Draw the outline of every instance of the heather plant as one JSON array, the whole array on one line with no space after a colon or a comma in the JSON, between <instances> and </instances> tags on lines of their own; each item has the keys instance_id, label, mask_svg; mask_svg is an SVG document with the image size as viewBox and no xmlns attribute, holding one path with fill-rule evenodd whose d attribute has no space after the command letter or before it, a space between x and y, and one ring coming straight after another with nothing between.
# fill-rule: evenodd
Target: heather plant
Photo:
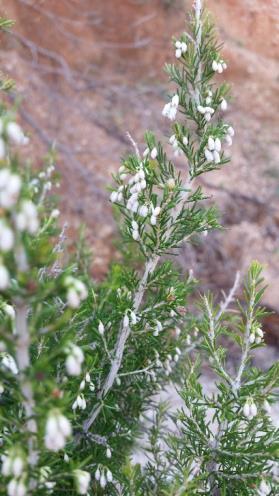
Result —
<instances>
[{"instance_id":1,"label":"heather plant","mask_svg":"<svg viewBox=\"0 0 279 496\"><path fill-rule=\"evenodd\" d=\"M222 303L216 304L212 295L202 296L201 306L193 307L193 290L198 286L190 269L183 277L170 259L180 245L219 227L215 209L211 206L197 181L198 176L228 165L228 148L232 143L234 128L224 119L229 93L228 84L216 84L218 75L227 69L226 62L221 58L212 21L198 0L189 21L189 31L172 41L176 63L166 67L174 88L161 114L171 124L167 142L159 140L154 133L147 132L142 152L129 134L133 153L124 158L109 197L120 217L121 237L127 253L122 263L114 263L106 279L100 285L93 282L88 269L86 249L79 248L76 259L67 253L64 236L57 224L59 213L51 198L51 190L56 187L55 154L49 153L42 171L35 173L23 156L27 156L29 139L16 122L14 110L2 105L0 119L0 256L1 325L0 358L0 393L1 474L0 494L14 496L54 494L106 494L111 495L278 494L276 463L278 459L278 433L270 417L270 405L275 402L279 379L277 363L264 372L252 367L250 360L254 348L263 346L262 318L265 313L258 306L263 291L260 265L252 263L247 279L244 298L237 312L229 312L239 280ZM186 407L170 418L166 409L156 401L156 395L169 383L176 383ZM200 367L207 360L217 376L216 391L211 395L204 391L200 379ZM147 430L150 440L145 454L150 460L141 466L132 462L135 444ZM235 367L229 360L230 339L241 349L239 365ZM147 420L146 411L153 409L154 424ZM181 170L174 164L179 155L185 165Z\"/></svg>"}]
</instances>

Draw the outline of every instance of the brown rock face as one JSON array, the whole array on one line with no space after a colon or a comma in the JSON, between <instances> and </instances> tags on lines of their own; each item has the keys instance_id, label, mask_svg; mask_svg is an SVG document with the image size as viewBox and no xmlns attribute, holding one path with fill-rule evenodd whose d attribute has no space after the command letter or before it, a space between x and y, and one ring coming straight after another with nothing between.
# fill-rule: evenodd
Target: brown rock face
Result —
<instances>
[{"instance_id":1,"label":"brown rock face","mask_svg":"<svg viewBox=\"0 0 279 496\"><path fill-rule=\"evenodd\" d=\"M55 138L60 157L58 166L62 176L62 190L66 216L71 222L71 232L75 233L81 220L87 223L94 256L93 273L99 277L103 275L114 250L112 240L115 230L111 212L108 204L106 187L110 182L110 174L119 166L119 159L130 147L125 134L128 129L141 145L144 129L151 128L162 134L168 129L160 116L167 89L167 80L162 68L165 61L173 58L170 38L184 30L184 10L191 8L192 1L166 0L10 0L2 3L2 12L16 19L15 37L5 37L1 59L3 69L16 79L20 93L24 96L22 117L33 136L34 153L42 146L47 147ZM182 250L180 260L183 266L191 265L201 278L205 278L213 286L227 286L232 280L236 269L244 270L254 257L264 263L269 286L266 298L268 304L279 311L279 251L278 242L279 168L278 164L279 148L276 134L279 118L278 106L279 52L279 9L277 0L208 0L207 5L215 17L221 39L225 42L224 54L229 66L225 76L232 84L233 98L226 116L236 129L235 143L232 149L232 165L221 172L213 173L206 178L205 188L216 200L223 214L224 232L210 235L195 251Z\"/></svg>"}]
</instances>

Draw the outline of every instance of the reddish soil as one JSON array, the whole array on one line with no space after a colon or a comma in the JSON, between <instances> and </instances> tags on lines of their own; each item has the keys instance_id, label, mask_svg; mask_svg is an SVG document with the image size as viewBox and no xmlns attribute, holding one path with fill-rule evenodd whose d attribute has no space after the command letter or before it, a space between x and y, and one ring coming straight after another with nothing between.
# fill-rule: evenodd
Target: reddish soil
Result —
<instances>
[{"instance_id":1,"label":"reddish soil","mask_svg":"<svg viewBox=\"0 0 279 496\"><path fill-rule=\"evenodd\" d=\"M185 6L190 9L191 1L160 0L10 0L9 5L3 0L2 11L16 20L13 36L6 36L2 41L1 63L4 71L16 80L18 89L24 99L21 112L25 125L33 136L35 157L55 140L60 154L58 167L62 177L62 192L65 216L70 222L70 233L73 237L81 221L86 222L94 256L93 272L96 277L102 277L115 251L113 244L115 225L107 199L111 173L117 169L120 157L130 148L125 134L128 129L140 145L145 128L156 130L160 136L168 129L160 114L167 90L167 78L163 71L163 63L172 58L171 36L183 31ZM225 41L224 55L230 66L225 76L232 84L233 98L228 111L228 119L237 129L231 166L206 178L205 188L214 197L222 213L226 231L208 235L207 242L194 249L182 249L179 262L183 268L191 266L197 274L212 287L228 287L237 269L244 270L254 257L265 264L265 274L270 285L266 297L266 303L279 312L278 292L279 288L279 170L278 163L279 147L276 135L279 119L278 105L279 47L279 8L277 0L208 0L207 4L216 19L221 39Z\"/></svg>"}]
</instances>

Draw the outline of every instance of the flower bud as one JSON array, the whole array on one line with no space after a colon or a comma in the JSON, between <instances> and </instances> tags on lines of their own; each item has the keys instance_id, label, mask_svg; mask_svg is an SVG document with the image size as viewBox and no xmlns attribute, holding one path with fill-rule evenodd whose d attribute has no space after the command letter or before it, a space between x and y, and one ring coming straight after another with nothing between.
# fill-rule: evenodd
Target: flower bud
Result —
<instances>
[{"instance_id":1,"label":"flower bud","mask_svg":"<svg viewBox=\"0 0 279 496\"><path fill-rule=\"evenodd\" d=\"M204 153L205 157L208 162L212 162L214 158L212 152L210 151L206 148L204 151Z\"/></svg>"},{"instance_id":2,"label":"flower bud","mask_svg":"<svg viewBox=\"0 0 279 496\"><path fill-rule=\"evenodd\" d=\"M152 215L150 220L151 224L152 225L156 225L157 221L157 219L155 215Z\"/></svg>"},{"instance_id":3,"label":"flower bud","mask_svg":"<svg viewBox=\"0 0 279 496\"><path fill-rule=\"evenodd\" d=\"M106 477L104 473L102 473L100 477L100 485L103 490L106 487L107 483L107 481Z\"/></svg>"},{"instance_id":4,"label":"flower bud","mask_svg":"<svg viewBox=\"0 0 279 496\"><path fill-rule=\"evenodd\" d=\"M14 243L14 236L13 232L4 222L0 222L0 251L6 252L10 251L13 247Z\"/></svg>"},{"instance_id":5,"label":"flower bud","mask_svg":"<svg viewBox=\"0 0 279 496\"><path fill-rule=\"evenodd\" d=\"M118 197L118 193L117 191L113 191L110 196L110 200L113 204L114 203L116 202Z\"/></svg>"},{"instance_id":6,"label":"flower bud","mask_svg":"<svg viewBox=\"0 0 279 496\"><path fill-rule=\"evenodd\" d=\"M8 271L5 266L1 265L0 266L0 290L5 290L9 287L10 283L10 276Z\"/></svg>"},{"instance_id":7,"label":"flower bud","mask_svg":"<svg viewBox=\"0 0 279 496\"><path fill-rule=\"evenodd\" d=\"M215 164L219 164L221 160L220 156L218 151L214 150L213 153L214 160Z\"/></svg>"},{"instance_id":8,"label":"flower bud","mask_svg":"<svg viewBox=\"0 0 279 496\"><path fill-rule=\"evenodd\" d=\"M215 73L218 69L218 64L216 60L215 59L212 63L212 69Z\"/></svg>"},{"instance_id":9,"label":"flower bud","mask_svg":"<svg viewBox=\"0 0 279 496\"><path fill-rule=\"evenodd\" d=\"M212 151L215 149L215 143L214 139L210 136L208 139L208 148L211 152Z\"/></svg>"},{"instance_id":10,"label":"flower bud","mask_svg":"<svg viewBox=\"0 0 279 496\"><path fill-rule=\"evenodd\" d=\"M269 495L271 491L271 487L269 483L263 479L260 484L259 489L259 495L261 496L265 496Z\"/></svg>"},{"instance_id":11,"label":"flower bud","mask_svg":"<svg viewBox=\"0 0 279 496\"><path fill-rule=\"evenodd\" d=\"M11 479L7 487L7 492L8 496L23 496L27 495L27 488L22 479L19 480L15 479Z\"/></svg>"},{"instance_id":12,"label":"flower bud","mask_svg":"<svg viewBox=\"0 0 279 496\"><path fill-rule=\"evenodd\" d=\"M155 160L157 158L158 154L157 148L155 146L151 151L150 155L153 160Z\"/></svg>"},{"instance_id":13,"label":"flower bud","mask_svg":"<svg viewBox=\"0 0 279 496\"><path fill-rule=\"evenodd\" d=\"M243 408L243 413L245 417L249 418L250 416L250 404L247 402L246 402Z\"/></svg>"},{"instance_id":14,"label":"flower bud","mask_svg":"<svg viewBox=\"0 0 279 496\"><path fill-rule=\"evenodd\" d=\"M175 55L178 60L182 55L182 51L179 47L177 50L176 48Z\"/></svg>"},{"instance_id":15,"label":"flower bud","mask_svg":"<svg viewBox=\"0 0 279 496\"><path fill-rule=\"evenodd\" d=\"M137 319L136 315L134 311L131 311L130 315L132 324L136 325L135 324L137 323Z\"/></svg>"},{"instance_id":16,"label":"flower bud","mask_svg":"<svg viewBox=\"0 0 279 496\"><path fill-rule=\"evenodd\" d=\"M15 319L15 311L12 305L6 304L4 304L3 309L8 316L13 320Z\"/></svg>"},{"instance_id":17,"label":"flower bud","mask_svg":"<svg viewBox=\"0 0 279 496\"><path fill-rule=\"evenodd\" d=\"M132 232L132 236L135 241L137 241L139 238L139 232L137 230L133 230Z\"/></svg>"},{"instance_id":18,"label":"flower bud","mask_svg":"<svg viewBox=\"0 0 279 496\"><path fill-rule=\"evenodd\" d=\"M216 138L214 144L214 149L218 152L222 151L221 150L221 142L219 138Z\"/></svg>"},{"instance_id":19,"label":"flower bud","mask_svg":"<svg viewBox=\"0 0 279 496\"><path fill-rule=\"evenodd\" d=\"M77 491L77 493L82 495L86 495L88 491L91 478L90 474L88 472L81 470L77 469L73 472Z\"/></svg>"},{"instance_id":20,"label":"flower bud","mask_svg":"<svg viewBox=\"0 0 279 496\"><path fill-rule=\"evenodd\" d=\"M253 333L251 333L249 337L249 341L251 345L252 344L255 342L255 334Z\"/></svg>"},{"instance_id":21,"label":"flower bud","mask_svg":"<svg viewBox=\"0 0 279 496\"><path fill-rule=\"evenodd\" d=\"M153 215L157 217L160 213L161 212L161 208L158 206L156 207L155 207L153 211Z\"/></svg>"},{"instance_id":22,"label":"flower bud","mask_svg":"<svg viewBox=\"0 0 279 496\"><path fill-rule=\"evenodd\" d=\"M68 355L66 359L65 364L68 375L72 376L76 376L80 375L81 371L81 366L84 360L84 355L82 349L76 345L75 346L72 342L66 350L65 350Z\"/></svg>"},{"instance_id":23,"label":"flower bud","mask_svg":"<svg viewBox=\"0 0 279 496\"><path fill-rule=\"evenodd\" d=\"M123 325L125 328L129 327L129 318L127 314L126 313L123 319Z\"/></svg>"},{"instance_id":24,"label":"flower bud","mask_svg":"<svg viewBox=\"0 0 279 496\"><path fill-rule=\"evenodd\" d=\"M220 106L222 111L226 111L228 107L227 101L224 99L222 99L221 104Z\"/></svg>"},{"instance_id":25,"label":"flower bud","mask_svg":"<svg viewBox=\"0 0 279 496\"><path fill-rule=\"evenodd\" d=\"M147 217L148 213L148 207L145 205L144 205L140 207L139 211L139 215L141 215L143 217Z\"/></svg>"},{"instance_id":26,"label":"flower bud","mask_svg":"<svg viewBox=\"0 0 279 496\"><path fill-rule=\"evenodd\" d=\"M51 451L58 451L64 447L66 443L67 438L71 435L72 431L71 425L68 419L58 410L54 410L49 413L48 418L46 423L45 434L45 447Z\"/></svg>"},{"instance_id":27,"label":"flower bud","mask_svg":"<svg viewBox=\"0 0 279 496\"><path fill-rule=\"evenodd\" d=\"M24 134L21 128L17 123L13 122L9 122L6 129L8 137L14 144L19 145L23 145L28 144L29 140Z\"/></svg>"},{"instance_id":28,"label":"flower bud","mask_svg":"<svg viewBox=\"0 0 279 496\"><path fill-rule=\"evenodd\" d=\"M112 482L113 481L113 477L111 471L108 469L107 468L106 477L108 482Z\"/></svg>"},{"instance_id":29,"label":"flower bud","mask_svg":"<svg viewBox=\"0 0 279 496\"><path fill-rule=\"evenodd\" d=\"M104 335L105 331L105 328L102 322L103 321L100 321L98 327L98 333L99 331L100 335Z\"/></svg>"}]
</instances>

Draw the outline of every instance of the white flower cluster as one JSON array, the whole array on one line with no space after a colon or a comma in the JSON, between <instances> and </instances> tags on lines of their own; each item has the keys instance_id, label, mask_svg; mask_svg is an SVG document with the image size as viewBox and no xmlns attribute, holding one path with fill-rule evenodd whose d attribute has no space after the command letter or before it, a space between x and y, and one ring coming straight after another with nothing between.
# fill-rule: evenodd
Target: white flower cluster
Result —
<instances>
[{"instance_id":1,"label":"white flower cluster","mask_svg":"<svg viewBox=\"0 0 279 496\"><path fill-rule=\"evenodd\" d=\"M86 495L88 491L91 478L90 474L88 472L78 469L77 469L73 471L75 481L77 492L77 493L82 495Z\"/></svg>"},{"instance_id":2,"label":"white flower cluster","mask_svg":"<svg viewBox=\"0 0 279 496\"><path fill-rule=\"evenodd\" d=\"M222 98L220 106L222 111L226 111L228 107L228 104L225 98Z\"/></svg>"},{"instance_id":3,"label":"white flower cluster","mask_svg":"<svg viewBox=\"0 0 279 496\"><path fill-rule=\"evenodd\" d=\"M13 479L15 478L11 479L7 487L7 492L8 496L23 496L27 495L27 488L25 482L23 478L17 479Z\"/></svg>"},{"instance_id":4,"label":"white flower cluster","mask_svg":"<svg viewBox=\"0 0 279 496\"><path fill-rule=\"evenodd\" d=\"M230 125L227 129L227 133L225 137L225 140L228 146L231 146L232 144L232 137L234 136L235 132L233 127L231 126Z\"/></svg>"},{"instance_id":5,"label":"white flower cluster","mask_svg":"<svg viewBox=\"0 0 279 496\"><path fill-rule=\"evenodd\" d=\"M1 471L3 476L8 477L12 477L7 487L7 492L8 496L25 496L27 493L27 489L23 478L26 462L25 457L21 450L17 448L12 448L7 455L2 455L2 467Z\"/></svg>"},{"instance_id":6,"label":"white flower cluster","mask_svg":"<svg viewBox=\"0 0 279 496\"><path fill-rule=\"evenodd\" d=\"M212 116L213 115L215 111L212 107L199 105L197 107L198 112L204 115L205 120L208 122L211 120Z\"/></svg>"},{"instance_id":7,"label":"white flower cluster","mask_svg":"<svg viewBox=\"0 0 279 496\"><path fill-rule=\"evenodd\" d=\"M123 320L123 325L126 329L127 328L131 325L135 325L136 324L138 320L136 315L134 311L132 310L130 310L128 314L128 312L125 313Z\"/></svg>"},{"instance_id":8,"label":"white flower cluster","mask_svg":"<svg viewBox=\"0 0 279 496\"><path fill-rule=\"evenodd\" d=\"M264 335L264 334L261 328L256 328L256 329L252 331L249 337L249 342L252 344L259 344L262 342Z\"/></svg>"},{"instance_id":9,"label":"white flower cluster","mask_svg":"<svg viewBox=\"0 0 279 496\"><path fill-rule=\"evenodd\" d=\"M91 380L90 374L87 372L85 375L84 379L81 382L79 387L82 392L85 388L87 383L88 385L89 383L89 389L93 392L95 390L95 386L93 382Z\"/></svg>"},{"instance_id":10,"label":"white flower cluster","mask_svg":"<svg viewBox=\"0 0 279 496\"><path fill-rule=\"evenodd\" d=\"M170 375L173 369L173 357L169 354L163 364L163 368L165 369L165 373L167 377Z\"/></svg>"},{"instance_id":11,"label":"white flower cluster","mask_svg":"<svg viewBox=\"0 0 279 496\"><path fill-rule=\"evenodd\" d=\"M178 362L181 355L181 351L180 348L176 347L175 350L176 352L174 356L174 361L177 362ZM188 334L187 338L191 337Z\"/></svg>"},{"instance_id":12,"label":"white flower cluster","mask_svg":"<svg viewBox=\"0 0 279 496\"><path fill-rule=\"evenodd\" d=\"M150 216L150 224L154 226L157 222L161 209L159 206L155 207L152 205L145 203L145 199L143 193L147 186L146 179L146 172L144 169L144 162L149 155L154 161L158 155L158 149L154 146L152 149L148 147L144 152L144 160L139 164L139 168L130 179L127 185L127 197L128 197L126 205L127 210L144 218ZM136 242L140 239L140 226L138 221L132 219L131 224L131 235ZM110 197L112 202L118 201L122 201L123 197L122 193L124 185L121 185L122 190L113 191ZM119 193L121 193L121 197L119 199Z\"/></svg>"},{"instance_id":13,"label":"white flower cluster","mask_svg":"<svg viewBox=\"0 0 279 496\"><path fill-rule=\"evenodd\" d=\"M145 190L147 185L146 183L145 172L141 163L140 170L129 180L130 190L131 195L128 199L127 204L127 209L131 211L132 213L136 213L137 212L139 208L139 204L138 197L141 192Z\"/></svg>"},{"instance_id":14,"label":"white flower cluster","mask_svg":"<svg viewBox=\"0 0 279 496\"><path fill-rule=\"evenodd\" d=\"M3 120L1 118L0 120L0 135L1 133L0 142L0 158L1 160L5 158L6 153L6 149L5 142L3 136L6 133L7 138L14 144L19 145L25 145L29 143L29 138L25 136L21 128L17 123L13 122L8 122L5 127Z\"/></svg>"},{"instance_id":15,"label":"white flower cluster","mask_svg":"<svg viewBox=\"0 0 279 496\"><path fill-rule=\"evenodd\" d=\"M72 343L70 345L69 344L65 350L66 354L67 352L67 357L65 363L66 368L68 375L73 376L77 376L81 374L82 364L84 360L84 355L82 349L78 346Z\"/></svg>"},{"instance_id":16,"label":"white flower cluster","mask_svg":"<svg viewBox=\"0 0 279 496\"><path fill-rule=\"evenodd\" d=\"M153 334L156 338L159 334L163 329L163 327L160 321L158 320L156 320L155 330L154 330Z\"/></svg>"},{"instance_id":17,"label":"white flower cluster","mask_svg":"<svg viewBox=\"0 0 279 496\"><path fill-rule=\"evenodd\" d=\"M0 169L0 207L7 209L12 208L17 202L18 198L21 188L21 183L22 185L21 179L18 175L13 173L7 168Z\"/></svg>"},{"instance_id":18,"label":"white flower cluster","mask_svg":"<svg viewBox=\"0 0 279 496\"><path fill-rule=\"evenodd\" d=\"M41 171L38 176L42 183L42 195L43 199L46 193L52 189L52 183L51 179L53 174L55 170L54 164L50 164L45 171ZM39 179L38 182L35 178L35 184L33 181L34 187L34 191L37 192L39 191L37 185L39 185ZM56 187L60 187L60 183L56 183Z\"/></svg>"},{"instance_id":19,"label":"white flower cluster","mask_svg":"<svg viewBox=\"0 0 279 496\"><path fill-rule=\"evenodd\" d=\"M212 70L215 72L221 73L225 70L227 69L227 64L222 60L221 60L218 62L217 60L213 60L212 65Z\"/></svg>"},{"instance_id":20,"label":"white flower cluster","mask_svg":"<svg viewBox=\"0 0 279 496\"><path fill-rule=\"evenodd\" d=\"M183 152L180 147L179 143L175 134L170 137L169 141L172 146L174 150L174 155L177 156L178 156L184 153ZM182 140L184 146L187 146L188 144L188 139L185 135Z\"/></svg>"},{"instance_id":21,"label":"white flower cluster","mask_svg":"<svg viewBox=\"0 0 279 496\"><path fill-rule=\"evenodd\" d=\"M78 409L85 410L87 405L85 398L83 393L79 393L77 397L72 406L72 408L74 411Z\"/></svg>"},{"instance_id":22,"label":"white flower cluster","mask_svg":"<svg viewBox=\"0 0 279 496\"><path fill-rule=\"evenodd\" d=\"M257 415L257 407L252 398L249 398L245 403L243 408L243 412L244 416L248 418L250 420Z\"/></svg>"},{"instance_id":23,"label":"white flower cluster","mask_svg":"<svg viewBox=\"0 0 279 496\"><path fill-rule=\"evenodd\" d=\"M161 207L157 206L158 207L154 207L152 204L151 206L151 212L152 212L150 220L151 225L153 225L153 226L157 224L157 219L160 214L161 210Z\"/></svg>"},{"instance_id":24,"label":"white flower cluster","mask_svg":"<svg viewBox=\"0 0 279 496\"><path fill-rule=\"evenodd\" d=\"M68 419L58 410L54 410L49 413L48 418L46 423L45 438L45 447L51 451L58 451L64 447L67 441L67 438L71 436L72 430L71 425Z\"/></svg>"},{"instance_id":25,"label":"white flower cluster","mask_svg":"<svg viewBox=\"0 0 279 496\"><path fill-rule=\"evenodd\" d=\"M3 352L1 353L2 357L2 362L1 360L2 365L15 375L17 375L19 371L16 363L14 359L9 353ZM1 278L1 273L0 275L0 280Z\"/></svg>"},{"instance_id":26,"label":"white flower cluster","mask_svg":"<svg viewBox=\"0 0 279 496\"><path fill-rule=\"evenodd\" d=\"M165 105L162 112L162 115L168 118L173 121L174 120L175 120L179 105L179 95L177 94L173 96L170 102Z\"/></svg>"},{"instance_id":27,"label":"white flower cluster","mask_svg":"<svg viewBox=\"0 0 279 496\"><path fill-rule=\"evenodd\" d=\"M175 55L177 59L181 58L182 54L186 53L187 51L187 45L184 41L180 41L178 39L175 43L175 49L176 47Z\"/></svg>"},{"instance_id":28,"label":"white flower cluster","mask_svg":"<svg viewBox=\"0 0 279 496\"><path fill-rule=\"evenodd\" d=\"M219 138L215 138L215 140L211 135L208 139L207 148L205 148L204 153L205 157L208 162L213 162L214 160L215 164L216 164L220 163L221 157L220 159L221 145L222 147L221 142Z\"/></svg>"},{"instance_id":29,"label":"white flower cluster","mask_svg":"<svg viewBox=\"0 0 279 496\"><path fill-rule=\"evenodd\" d=\"M3 305L3 309L6 314L10 319L14 320L15 318L15 310L13 306L9 304L5 303Z\"/></svg>"},{"instance_id":30,"label":"white flower cluster","mask_svg":"<svg viewBox=\"0 0 279 496\"><path fill-rule=\"evenodd\" d=\"M121 202L123 199L123 191L124 187L122 184L118 189L117 191L112 191L111 196L110 194L110 199L112 203L119 202Z\"/></svg>"},{"instance_id":31,"label":"white flower cluster","mask_svg":"<svg viewBox=\"0 0 279 496\"><path fill-rule=\"evenodd\" d=\"M32 235L36 234L39 228L39 221L37 208L35 204L30 200L23 200L20 205L19 211L17 213L15 217L15 222L16 226L19 231L25 231Z\"/></svg>"},{"instance_id":32,"label":"white flower cluster","mask_svg":"<svg viewBox=\"0 0 279 496\"><path fill-rule=\"evenodd\" d=\"M64 283L67 289L67 302L69 307L75 309L79 307L82 301L86 299L88 295L88 292L86 287L84 283L81 281L71 276L66 277L66 278Z\"/></svg>"},{"instance_id":33,"label":"white flower cluster","mask_svg":"<svg viewBox=\"0 0 279 496\"><path fill-rule=\"evenodd\" d=\"M178 351L177 353L177 350L181 351L177 347L175 356L173 357L169 354L168 354L166 359L163 363L160 359L159 354L155 349L155 354L156 358L155 360L155 364L157 368L163 368L167 377L170 375L173 369L174 363L178 361L179 357L176 360L176 355L178 355L180 356Z\"/></svg>"},{"instance_id":34,"label":"white flower cluster","mask_svg":"<svg viewBox=\"0 0 279 496\"><path fill-rule=\"evenodd\" d=\"M95 473L95 479L99 482L102 489L103 489L106 487L107 483L111 483L113 481L113 477L111 471L107 468L104 467L100 468L98 467Z\"/></svg>"},{"instance_id":35,"label":"white flower cluster","mask_svg":"<svg viewBox=\"0 0 279 496\"><path fill-rule=\"evenodd\" d=\"M259 496L267 496L269 495L271 491L271 487L269 483L265 480L263 479L260 484L258 492Z\"/></svg>"},{"instance_id":36,"label":"white flower cluster","mask_svg":"<svg viewBox=\"0 0 279 496\"><path fill-rule=\"evenodd\" d=\"M20 477L23 473L25 467L26 461L24 456L21 450L15 449L11 449L7 455L2 455L2 467L1 469L2 475L7 476L12 476L16 478Z\"/></svg>"},{"instance_id":37,"label":"white flower cluster","mask_svg":"<svg viewBox=\"0 0 279 496\"><path fill-rule=\"evenodd\" d=\"M140 237L139 232L139 226L137 222L133 220L131 225L132 227L132 236L135 241L137 241L139 238Z\"/></svg>"}]
</instances>

